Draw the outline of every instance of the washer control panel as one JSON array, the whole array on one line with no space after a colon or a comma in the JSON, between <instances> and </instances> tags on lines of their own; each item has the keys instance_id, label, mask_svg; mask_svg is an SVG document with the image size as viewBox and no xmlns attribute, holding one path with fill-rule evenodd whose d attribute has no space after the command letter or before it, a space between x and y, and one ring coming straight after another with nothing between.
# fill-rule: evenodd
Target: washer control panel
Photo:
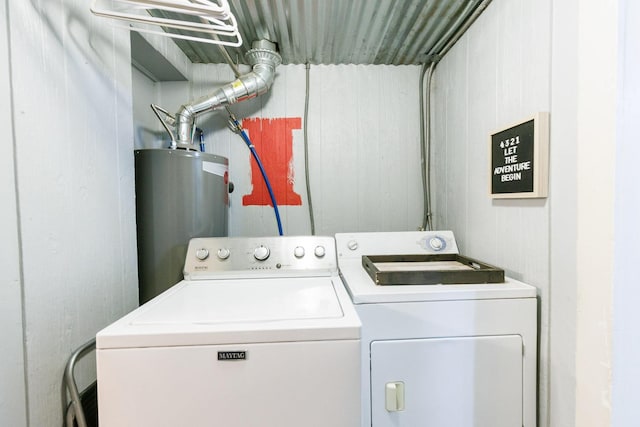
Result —
<instances>
[{"instance_id":1,"label":"washer control panel","mask_svg":"<svg viewBox=\"0 0 640 427\"><path fill-rule=\"evenodd\" d=\"M228 237L194 238L189 243L185 264L184 275L187 280L243 277L252 276L276 276L317 275L332 274L337 272L337 262L334 238L321 236L280 236L278 237L232 238Z\"/></svg>"}]
</instances>

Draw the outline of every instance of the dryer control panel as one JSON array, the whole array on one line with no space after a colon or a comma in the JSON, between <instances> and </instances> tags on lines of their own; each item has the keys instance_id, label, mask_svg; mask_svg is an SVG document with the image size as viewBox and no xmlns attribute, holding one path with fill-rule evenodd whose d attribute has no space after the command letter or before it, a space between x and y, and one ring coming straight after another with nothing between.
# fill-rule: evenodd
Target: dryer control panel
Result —
<instances>
[{"instance_id":1,"label":"dryer control panel","mask_svg":"<svg viewBox=\"0 0 640 427\"><path fill-rule=\"evenodd\" d=\"M342 233L336 234L337 252L338 258L343 259L355 258L360 260L363 255L369 255L428 254L460 254L452 231L443 231L374 232Z\"/></svg>"},{"instance_id":2,"label":"dryer control panel","mask_svg":"<svg viewBox=\"0 0 640 427\"><path fill-rule=\"evenodd\" d=\"M335 275L337 271L337 262L335 248L335 241L332 237L316 236L280 236L278 237L251 237L233 238L227 237L195 238L190 241L185 262L184 275L186 280L203 279L232 278L252 276L272 277Z\"/></svg>"}]
</instances>

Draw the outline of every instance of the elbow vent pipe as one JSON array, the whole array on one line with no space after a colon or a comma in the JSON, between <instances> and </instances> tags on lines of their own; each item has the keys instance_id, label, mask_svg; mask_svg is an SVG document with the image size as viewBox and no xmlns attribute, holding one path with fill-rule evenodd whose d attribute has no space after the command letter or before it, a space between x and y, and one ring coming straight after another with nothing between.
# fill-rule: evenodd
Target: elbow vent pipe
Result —
<instances>
[{"instance_id":1,"label":"elbow vent pipe","mask_svg":"<svg viewBox=\"0 0 640 427\"><path fill-rule=\"evenodd\" d=\"M211 95L199 99L190 104L181 106L175 117L177 130L177 141L172 141L172 148L192 146L192 135L195 118L201 114L228 105L247 100L266 93L270 89L275 77L275 69L281 62L281 58L275 49L275 44L266 40L253 41L252 48L246 53L245 58L252 67L252 71L219 88Z\"/></svg>"}]
</instances>

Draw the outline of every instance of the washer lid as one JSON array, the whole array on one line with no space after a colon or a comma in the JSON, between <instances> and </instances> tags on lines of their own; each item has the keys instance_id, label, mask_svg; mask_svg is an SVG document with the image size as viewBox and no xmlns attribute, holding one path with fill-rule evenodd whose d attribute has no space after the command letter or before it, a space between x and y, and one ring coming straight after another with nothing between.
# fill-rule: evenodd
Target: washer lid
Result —
<instances>
[{"instance_id":1,"label":"washer lid","mask_svg":"<svg viewBox=\"0 0 640 427\"><path fill-rule=\"evenodd\" d=\"M516 298L532 298L536 296L536 289L531 286L510 278L505 277L505 283L484 284L420 285L399 285L377 286L363 268L361 260L357 259L342 259L339 263L340 273L355 304L405 302L460 300L489 299Z\"/></svg>"},{"instance_id":2,"label":"washer lid","mask_svg":"<svg viewBox=\"0 0 640 427\"><path fill-rule=\"evenodd\" d=\"M286 341L308 341L332 339L358 339L360 323L339 277L324 277L243 279L183 281L98 333L97 348L120 348Z\"/></svg>"},{"instance_id":3,"label":"washer lid","mask_svg":"<svg viewBox=\"0 0 640 427\"><path fill-rule=\"evenodd\" d=\"M343 313L330 279L326 278L302 278L289 280L275 279L204 281L183 282L171 295L144 309L131 319L130 325L175 324L217 324L251 322L265 322L291 320L341 318Z\"/></svg>"}]
</instances>

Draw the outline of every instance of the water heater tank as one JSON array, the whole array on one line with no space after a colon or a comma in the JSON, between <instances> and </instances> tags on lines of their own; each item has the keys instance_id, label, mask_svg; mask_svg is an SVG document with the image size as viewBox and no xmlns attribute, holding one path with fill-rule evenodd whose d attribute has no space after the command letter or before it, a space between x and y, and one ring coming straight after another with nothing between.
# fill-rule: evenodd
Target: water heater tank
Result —
<instances>
[{"instance_id":1,"label":"water heater tank","mask_svg":"<svg viewBox=\"0 0 640 427\"><path fill-rule=\"evenodd\" d=\"M164 149L143 149L135 151L136 208L139 282L139 299L141 304L151 299L183 279L183 269L188 242L191 238L228 236L228 159L212 154L191 151Z\"/></svg>"}]
</instances>

